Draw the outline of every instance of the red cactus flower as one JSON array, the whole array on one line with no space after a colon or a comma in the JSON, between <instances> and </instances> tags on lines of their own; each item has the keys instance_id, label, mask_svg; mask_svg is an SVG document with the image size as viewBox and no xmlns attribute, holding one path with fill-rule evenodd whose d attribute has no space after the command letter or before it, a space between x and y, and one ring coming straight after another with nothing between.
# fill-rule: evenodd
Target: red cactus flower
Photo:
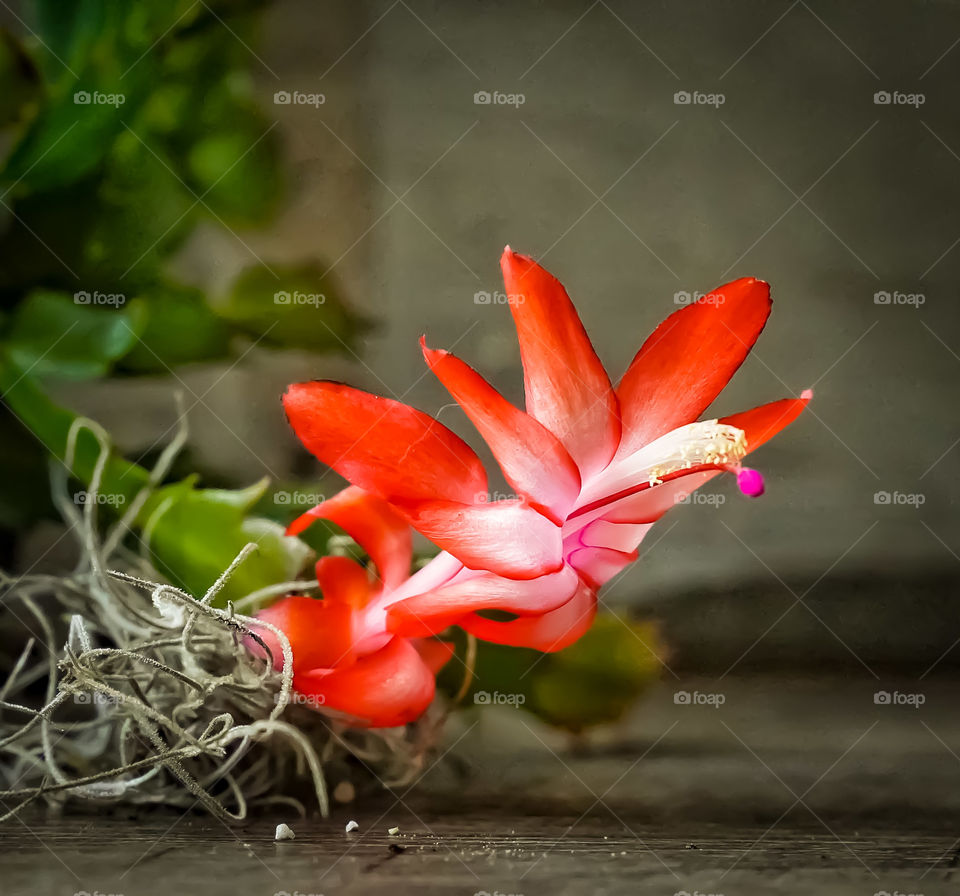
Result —
<instances>
[{"instance_id":1,"label":"red cactus flower","mask_svg":"<svg viewBox=\"0 0 960 896\"><path fill-rule=\"evenodd\" d=\"M440 546L444 552L416 576L381 591L364 612L363 636L384 639L433 635L453 623L489 641L555 651L575 641L592 622L598 587L637 556L636 548L648 530L671 506L722 471L734 472L744 493L755 496L764 490L761 474L742 467L741 459L795 419L812 396L810 392L717 420L697 421L739 367L764 326L770 309L769 286L751 277L737 280L669 316L643 345L615 390L561 284L536 262L507 248L501 260L510 307L519 334L527 410L515 408L471 368L450 353L422 347L427 362L483 436L518 498L489 502L486 474L479 458L460 438L434 419L404 404L329 381L293 384L283 397L287 415L298 437L315 456L360 488L387 503L397 515ZM500 622L480 614L491 609L507 610L518 618ZM321 504L294 525L297 529L328 513Z\"/></svg>"},{"instance_id":2,"label":"red cactus flower","mask_svg":"<svg viewBox=\"0 0 960 896\"><path fill-rule=\"evenodd\" d=\"M259 618L279 628L289 640L293 655L293 685L299 699L308 706L343 713L359 726L394 727L417 719L432 701L435 687L434 676L452 655L452 645L436 640L411 640L388 633L383 623L384 615L377 602L409 579L412 545L409 525L381 499L352 487L313 508L311 519L325 518L339 525L368 553L376 568L378 579L353 559L340 556L323 557L315 566L323 600L294 595L286 597L258 613ZM279 640L267 630L262 633L278 668L283 664ZM432 579L439 583L446 576L435 566ZM429 588L429 575L420 578Z\"/></svg>"}]
</instances>

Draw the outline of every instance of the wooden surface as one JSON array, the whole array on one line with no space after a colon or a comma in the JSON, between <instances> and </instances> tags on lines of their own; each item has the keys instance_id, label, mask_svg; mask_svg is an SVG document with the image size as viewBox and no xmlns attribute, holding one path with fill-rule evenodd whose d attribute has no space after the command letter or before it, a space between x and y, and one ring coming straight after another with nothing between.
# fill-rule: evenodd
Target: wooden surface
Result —
<instances>
[{"instance_id":1,"label":"wooden surface","mask_svg":"<svg viewBox=\"0 0 960 896\"><path fill-rule=\"evenodd\" d=\"M331 819L298 819L288 814L256 818L236 830L195 814L141 813L135 816L115 809L51 819L33 814L0 830L0 890L4 894L237 894L432 893L469 894L750 894L754 893L923 894L956 893L960 876L953 868L960 834L960 722L955 717L955 681L912 683L925 702L910 710L873 703L874 681L777 678L682 682L682 689L725 694L721 708L675 704L676 684L662 686L620 732L583 753L524 715L502 711L462 714L449 729L451 751L411 789L381 793L362 803L336 807ZM274 827L282 820L294 827L296 840L274 843ZM911 682L882 682L905 693ZM343 831L350 818L360 823L353 835Z\"/></svg>"}]
</instances>

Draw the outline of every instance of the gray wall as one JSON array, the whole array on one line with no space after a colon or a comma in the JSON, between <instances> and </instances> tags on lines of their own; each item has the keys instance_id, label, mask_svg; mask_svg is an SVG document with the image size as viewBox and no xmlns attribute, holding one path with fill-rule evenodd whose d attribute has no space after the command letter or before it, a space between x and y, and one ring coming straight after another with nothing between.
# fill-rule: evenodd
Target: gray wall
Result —
<instances>
[{"instance_id":1,"label":"gray wall","mask_svg":"<svg viewBox=\"0 0 960 896\"><path fill-rule=\"evenodd\" d=\"M341 274L356 303L382 320L357 362L255 361L245 375L241 407L230 379L207 399L250 447L237 444L198 408L195 422L202 451L231 451L239 473L284 470L298 455L292 438L278 443L277 390L292 376L334 376L412 402L477 443L465 419L423 368L416 340L424 331L434 346L453 347L515 400L522 401L519 363L506 307L474 304L475 291L500 289L498 257L504 243L536 256L566 284L615 379L654 325L675 308L674 293L708 289L737 276L758 275L773 284L775 312L755 351L716 405L717 414L738 410L814 386L817 398L806 416L753 458L767 477L768 495L752 503L721 483L725 504L678 508L648 540L657 547L612 587L611 601L654 602L669 593L758 581L781 598L839 576L908 578L938 569L955 582L960 549L957 473L960 434L955 397L960 374L960 139L956 95L960 62L960 11L955 3L690 2L678 3L330 3L284 0L269 12L259 77L266 105L277 88L324 92L323 107L273 107L286 134L295 177L291 208L271 233L243 236L270 258L302 258L318 253ZM200 239L183 265L211 283L247 260L234 240ZM476 105L477 90L524 94L523 106ZM924 94L922 106L874 103L876 91ZM724 95L722 106L675 104L680 90ZM926 643L960 634L960 624L934 616ZM878 291L922 294L923 304L874 304ZM878 491L914 496L923 504L876 505ZM885 623L893 632L916 615L906 604Z\"/></svg>"}]
</instances>

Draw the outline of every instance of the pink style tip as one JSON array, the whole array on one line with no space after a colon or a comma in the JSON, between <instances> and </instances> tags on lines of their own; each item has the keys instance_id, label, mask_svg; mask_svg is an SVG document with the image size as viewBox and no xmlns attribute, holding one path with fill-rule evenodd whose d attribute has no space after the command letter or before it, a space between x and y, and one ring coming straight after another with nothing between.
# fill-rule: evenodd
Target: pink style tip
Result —
<instances>
[{"instance_id":1,"label":"pink style tip","mask_svg":"<svg viewBox=\"0 0 960 896\"><path fill-rule=\"evenodd\" d=\"M759 471L749 468L743 468L737 474L737 483L740 490L743 494L749 497L759 497L764 493L765 489L764 480L762 475Z\"/></svg>"},{"instance_id":2,"label":"pink style tip","mask_svg":"<svg viewBox=\"0 0 960 896\"><path fill-rule=\"evenodd\" d=\"M801 394L801 399L808 401L812 399L814 394L812 389L805 389Z\"/></svg>"}]
</instances>

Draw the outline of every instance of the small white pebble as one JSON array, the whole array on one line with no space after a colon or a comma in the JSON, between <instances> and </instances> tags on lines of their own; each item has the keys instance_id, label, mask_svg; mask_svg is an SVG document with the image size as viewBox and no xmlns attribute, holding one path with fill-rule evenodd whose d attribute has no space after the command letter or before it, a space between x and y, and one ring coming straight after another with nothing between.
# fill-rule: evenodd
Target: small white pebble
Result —
<instances>
[{"instance_id":1,"label":"small white pebble","mask_svg":"<svg viewBox=\"0 0 960 896\"><path fill-rule=\"evenodd\" d=\"M295 839L295 832L286 824L282 823L277 825L275 833L275 841L290 840Z\"/></svg>"},{"instance_id":2,"label":"small white pebble","mask_svg":"<svg viewBox=\"0 0 960 896\"><path fill-rule=\"evenodd\" d=\"M396 827L391 827L388 831L389 835L393 836L397 835L400 831L400 828L395 826Z\"/></svg>"},{"instance_id":3,"label":"small white pebble","mask_svg":"<svg viewBox=\"0 0 960 896\"><path fill-rule=\"evenodd\" d=\"M359 824L354 820L350 820L346 825L345 829L346 833L350 833L359 829Z\"/></svg>"}]
</instances>

